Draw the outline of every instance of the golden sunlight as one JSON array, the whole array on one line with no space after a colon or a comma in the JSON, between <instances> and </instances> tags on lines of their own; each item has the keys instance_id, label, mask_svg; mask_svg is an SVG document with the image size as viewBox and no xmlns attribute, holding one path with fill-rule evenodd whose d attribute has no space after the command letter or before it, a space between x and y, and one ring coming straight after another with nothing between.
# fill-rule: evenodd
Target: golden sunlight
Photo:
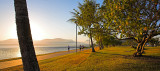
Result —
<instances>
[{"instance_id":1,"label":"golden sunlight","mask_svg":"<svg viewBox=\"0 0 160 71\"><path fill-rule=\"evenodd\" d=\"M41 28L43 27L39 27L41 26L35 23L36 22L31 22L30 27L31 25L31 31L33 40L42 40L48 37L45 36L46 32L45 34L43 29ZM17 35L15 23L13 26L12 24L6 33L6 37L2 40L11 39L17 39Z\"/></svg>"},{"instance_id":2,"label":"golden sunlight","mask_svg":"<svg viewBox=\"0 0 160 71\"><path fill-rule=\"evenodd\" d=\"M43 40L45 38L44 35L45 34L40 26L34 22L31 22L30 26L31 24L31 31L33 40Z\"/></svg>"},{"instance_id":3,"label":"golden sunlight","mask_svg":"<svg viewBox=\"0 0 160 71\"><path fill-rule=\"evenodd\" d=\"M17 52L17 57L21 57L21 54L19 49Z\"/></svg>"}]
</instances>

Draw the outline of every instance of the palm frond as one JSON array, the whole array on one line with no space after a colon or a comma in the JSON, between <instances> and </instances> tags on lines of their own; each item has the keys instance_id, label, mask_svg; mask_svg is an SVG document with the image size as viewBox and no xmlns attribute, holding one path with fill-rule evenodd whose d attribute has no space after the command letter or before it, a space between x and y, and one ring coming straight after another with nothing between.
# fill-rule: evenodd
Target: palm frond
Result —
<instances>
[{"instance_id":1,"label":"palm frond","mask_svg":"<svg viewBox=\"0 0 160 71\"><path fill-rule=\"evenodd\" d=\"M72 18L67 21L75 23L76 19L74 18Z\"/></svg>"}]
</instances>

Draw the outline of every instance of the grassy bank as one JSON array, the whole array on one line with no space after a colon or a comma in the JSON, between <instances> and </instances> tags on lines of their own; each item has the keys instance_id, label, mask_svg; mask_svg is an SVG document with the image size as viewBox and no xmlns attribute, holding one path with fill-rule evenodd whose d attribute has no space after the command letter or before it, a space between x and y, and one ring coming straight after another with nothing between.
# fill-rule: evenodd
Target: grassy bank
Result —
<instances>
[{"instance_id":1,"label":"grassy bank","mask_svg":"<svg viewBox=\"0 0 160 71\"><path fill-rule=\"evenodd\" d=\"M100 50L94 53L91 53L91 50L81 51L83 52L74 53L66 55L53 58L44 60L43 61L39 61L39 63L41 71L160 71L160 47L147 47L145 51L146 52L144 56L142 57L132 57L132 53L133 54L135 50L129 47L109 47L111 48L106 48L102 50ZM22 67L23 66L15 66L17 67L6 68L8 69L4 69L1 71L19 71L23 70Z\"/></svg>"}]
</instances>

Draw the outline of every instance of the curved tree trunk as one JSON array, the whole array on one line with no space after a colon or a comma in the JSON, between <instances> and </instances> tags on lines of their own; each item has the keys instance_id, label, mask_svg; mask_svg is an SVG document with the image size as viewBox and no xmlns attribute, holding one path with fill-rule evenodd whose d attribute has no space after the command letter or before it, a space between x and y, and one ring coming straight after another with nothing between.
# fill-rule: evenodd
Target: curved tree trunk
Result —
<instances>
[{"instance_id":1,"label":"curved tree trunk","mask_svg":"<svg viewBox=\"0 0 160 71\"><path fill-rule=\"evenodd\" d=\"M136 51L137 53L139 51L141 44L142 43L138 43L138 45Z\"/></svg>"},{"instance_id":2,"label":"curved tree trunk","mask_svg":"<svg viewBox=\"0 0 160 71\"><path fill-rule=\"evenodd\" d=\"M100 39L99 44L100 49L101 51L104 47L103 46L102 39Z\"/></svg>"},{"instance_id":3,"label":"curved tree trunk","mask_svg":"<svg viewBox=\"0 0 160 71\"><path fill-rule=\"evenodd\" d=\"M141 49L141 48L143 44L142 43L138 43L138 45L136 51L133 55L133 56L137 57L138 56L142 56Z\"/></svg>"},{"instance_id":4,"label":"curved tree trunk","mask_svg":"<svg viewBox=\"0 0 160 71\"><path fill-rule=\"evenodd\" d=\"M14 0L15 9L16 17L17 32L19 43L21 54L22 55L23 67L24 71L40 71L37 59L36 57L33 43L32 38L30 27L28 15L26 0Z\"/></svg>"},{"instance_id":5,"label":"curved tree trunk","mask_svg":"<svg viewBox=\"0 0 160 71\"><path fill-rule=\"evenodd\" d=\"M150 35L147 39L146 35L142 40L141 43L138 44L136 52L132 55L136 57L137 56L142 56L142 55L144 52L144 47L147 42L151 37Z\"/></svg>"},{"instance_id":6,"label":"curved tree trunk","mask_svg":"<svg viewBox=\"0 0 160 71\"><path fill-rule=\"evenodd\" d=\"M103 50L104 47L102 42L102 38L100 42L101 42L101 47Z\"/></svg>"},{"instance_id":7,"label":"curved tree trunk","mask_svg":"<svg viewBox=\"0 0 160 71\"><path fill-rule=\"evenodd\" d=\"M101 44L102 43L98 42L99 48L101 51Z\"/></svg>"},{"instance_id":8,"label":"curved tree trunk","mask_svg":"<svg viewBox=\"0 0 160 71\"><path fill-rule=\"evenodd\" d=\"M147 42L148 41L145 41L141 48L141 53L144 53L144 47Z\"/></svg>"},{"instance_id":9,"label":"curved tree trunk","mask_svg":"<svg viewBox=\"0 0 160 71\"><path fill-rule=\"evenodd\" d=\"M92 34L90 30L90 36L91 42L92 52L95 52L94 45L93 46Z\"/></svg>"}]
</instances>

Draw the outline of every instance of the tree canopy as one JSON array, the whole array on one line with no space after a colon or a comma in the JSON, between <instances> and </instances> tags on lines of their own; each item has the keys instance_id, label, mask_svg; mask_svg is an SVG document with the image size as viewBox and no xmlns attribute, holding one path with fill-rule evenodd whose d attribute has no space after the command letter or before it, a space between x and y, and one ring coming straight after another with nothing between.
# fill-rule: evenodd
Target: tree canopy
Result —
<instances>
[{"instance_id":1,"label":"tree canopy","mask_svg":"<svg viewBox=\"0 0 160 71\"><path fill-rule=\"evenodd\" d=\"M100 45L108 44L112 41L106 43L106 41L110 41L108 40L113 38L113 37L118 39L131 39L138 43L136 53L133 55L136 56L142 55L145 44L150 41L151 38L160 34L160 24L159 26L160 20L160 0L104 0L102 5L98 4L93 0L84 0L84 3L82 4L79 3L79 7L77 8L80 10L76 10L74 9L75 12L73 12L74 16L74 20L78 25L81 29L79 33L80 34L85 34L92 38L93 37L99 44ZM120 34L119 38L118 37L119 33ZM113 39L113 43L115 43L114 41Z\"/></svg>"},{"instance_id":2,"label":"tree canopy","mask_svg":"<svg viewBox=\"0 0 160 71\"><path fill-rule=\"evenodd\" d=\"M111 0L104 0L105 11L104 12L104 17L109 25L113 29L118 33L122 35L119 36L122 38L132 39L136 41L139 45L137 46L138 48L136 53L134 54L137 55L141 55L143 53L143 49L146 43L153 37L160 34L160 29L159 31L160 24L159 26L158 21L160 21L160 15L159 17L160 11L160 1L156 0L122 0L115 0L117 1Z\"/></svg>"}]
</instances>

